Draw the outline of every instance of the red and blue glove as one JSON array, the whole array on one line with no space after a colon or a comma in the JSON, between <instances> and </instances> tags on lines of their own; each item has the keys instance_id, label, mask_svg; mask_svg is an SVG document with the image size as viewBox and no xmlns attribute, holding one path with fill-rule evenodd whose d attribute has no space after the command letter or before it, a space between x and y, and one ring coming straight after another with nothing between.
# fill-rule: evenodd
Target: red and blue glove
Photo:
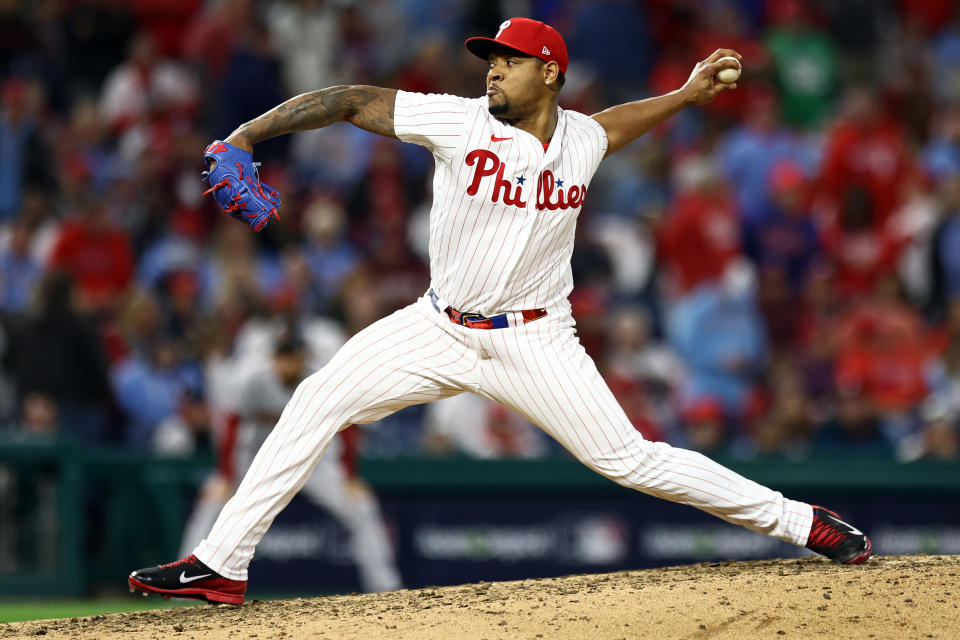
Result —
<instances>
[{"instance_id":1,"label":"red and blue glove","mask_svg":"<svg viewBox=\"0 0 960 640\"><path fill-rule=\"evenodd\" d=\"M217 139L204 150L204 159L208 167L215 165L212 169L202 172L203 180L208 182L211 186L204 194L212 193L215 200L222 210L233 217L248 223L257 233L265 228L271 218L278 218L277 209L281 203L279 194L274 188L260 182L257 169L260 163L255 163L250 152Z\"/></svg>"}]
</instances>

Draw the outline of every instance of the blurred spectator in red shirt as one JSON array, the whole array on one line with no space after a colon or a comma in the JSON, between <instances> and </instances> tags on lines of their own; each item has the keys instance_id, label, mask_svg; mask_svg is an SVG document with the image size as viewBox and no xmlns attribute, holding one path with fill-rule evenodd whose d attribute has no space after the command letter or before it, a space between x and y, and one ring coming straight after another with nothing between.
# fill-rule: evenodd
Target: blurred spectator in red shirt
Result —
<instances>
[{"instance_id":1,"label":"blurred spectator in red shirt","mask_svg":"<svg viewBox=\"0 0 960 640\"><path fill-rule=\"evenodd\" d=\"M350 217L353 234L359 243L358 235L368 238L376 235L377 231L385 226L397 226L405 224L410 211L410 205L408 175L401 146L396 141L378 137L373 143L373 151L363 180L356 185L352 192L348 208L353 213Z\"/></svg>"},{"instance_id":2,"label":"blurred spectator in red shirt","mask_svg":"<svg viewBox=\"0 0 960 640\"><path fill-rule=\"evenodd\" d=\"M896 0L896 7L904 16L908 22L917 23L928 36L934 34L947 25L953 17L958 15L957 3L953 0L925 0L921 2L913 2L909 0Z\"/></svg>"},{"instance_id":3,"label":"blurred spectator in red shirt","mask_svg":"<svg viewBox=\"0 0 960 640\"><path fill-rule=\"evenodd\" d=\"M884 413L903 413L916 409L928 393L925 377L925 369L933 347L922 318L902 297L898 282L892 275L880 280L873 295L850 308L838 321L836 330L839 349L836 364L837 387L860 390L873 406Z\"/></svg>"},{"instance_id":4,"label":"blurred spectator in red shirt","mask_svg":"<svg viewBox=\"0 0 960 640\"><path fill-rule=\"evenodd\" d=\"M181 57L185 26L191 23L194 17L203 5L203 0L164 0L160 2L153 0L133 0L132 7L137 20L143 29L148 32L156 44L159 55L177 58Z\"/></svg>"},{"instance_id":5,"label":"blurred spectator in red shirt","mask_svg":"<svg viewBox=\"0 0 960 640\"><path fill-rule=\"evenodd\" d=\"M719 400L707 397L702 397L684 408L682 414L684 439L682 443L685 447L711 455L721 454L728 443L729 436L727 429L724 407Z\"/></svg>"},{"instance_id":6,"label":"blurred spectator in red shirt","mask_svg":"<svg viewBox=\"0 0 960 640\"><path fill-rule=\"evenodd\" d=\"M668 205L664 220L659 230L658 250L667 268L668 288L674 295L681 295L701 285L716 283L723 277L725 269L741 255L741 241L737 213L724 185L717 177L704 158L696 157L684 162L678 169L678 186L676 198Z\"/></svg>"},{"instance_id":7,"label":"blurred spectator in red shirt","mask_svg":"<svg viewBox=\"0 0 960 640\"><path fill-rule=\"evenodd\" d=\"M841 207L850 190L862 189L867 196L870 209L873 213L873 224L879 227L885 223L893 210L900 202L901 185L910 168L908 148L901 127L882 110L876 95L864 87L854 87L845 94L840 117L828 135L819 180L819 197L825 201L824 206L834 211Z\"/></svg>"},{"instance_id":8,"label":"blurred spectator in red shirt","mask_svg":"<svg viewBox=\"0 0 960 640\"><path fill-rule=\"evenodd\" d=\"M94 311L105 311L113 309L127 289L133 277L134 259L128 234L110 221L104 206L95 202L87 202L75 216L64 223L51 257L51 268L65 270L76 279L81 308Z\"/></svg>"},{"instance_id":9,"label":"blurred spectator in red shirt","mask_svg":"<svg viewBox=\"0 0 960 640\"><path fill-rule=\"evenodd\" d=\"M185 25L186 34L183 43L184 58L193 63L199 69L205 84L218 82L224 72L238 40L242 38L254 20L254 3L250 0L222 0L207 8L196 16L191 25Z\"/></svg>"},{"instance_id":10,"label":"blurred spectator in red shirt","mask_svg":"<svg viewBox=\"0 0 960 640\"><path fill-rule=\"evenodd\" d=\"M395 86L399 89L406 91L425 93L443 93L447 83L443 75L445 65L438 65L437 60L444 60L448 58L446 43L442 38L432 37L419 42L411 60L398 71Z\"/></svg>"},{"instance_id":11,"label":"blurred spectator in red shirt","mask_svg":"<svg viewBox=\"0 0 960 640\"><path fill-rule=\"evenodd\" d=\"M690 71L697 62L696 53L693 49L691 43L680 40L672 40L665 43L663 48L659 51L658 56L651 70L648 85L653 95L663 94L681 87L689 77Z\"/></svg>"},{"instance_id":12,"label":"blurred spectator in red shirt","mask_svg":"<svg viewBox=\"0 0 960 640\"><path fill-rule=\"evenodd\" d=\"M662 428L657 419L657 411L648 389L641 381L614 374L608 374L603 377L618 404L623 410L631 424L646 440L655 441L666 441L666 429Z\"/></svg>"},{"instance_id":13,"label":"blurred spectator in red shirt","mask_svg":"<svg viewBox=\"0 0 960 640\"><path fill-rule=\"evenodd\" d=\"M880 278L895 271L900 250L903 245L903 238L899 237L877 219L869 194L862 187L854 187L846 191L836 222L825 226L822 232L821 241L836 268L835 276L838 294L844 297L854 297L871 292Z\"/></svg>"}]
</instances>

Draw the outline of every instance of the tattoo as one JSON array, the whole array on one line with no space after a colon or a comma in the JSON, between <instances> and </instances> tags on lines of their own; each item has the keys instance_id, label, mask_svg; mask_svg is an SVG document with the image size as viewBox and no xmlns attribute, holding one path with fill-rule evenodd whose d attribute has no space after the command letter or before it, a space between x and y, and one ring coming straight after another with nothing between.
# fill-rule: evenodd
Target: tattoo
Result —
<instances>
[{"instance_id":1,"label":"tattoo","mask_svg":"<svg viewBox=\"0 0 960 640\"><path fill-rule=\"evenodd\" d=\"M332 87L299 95L281 104L270 111L240 126L231 136L241 136L252 145L267 139L294 132L324 127L337 122L345 121L365 130L385 136L396 137L394 129L394 107L396 90L362 85L349 85Z\"/></svg>"}]
</instances>

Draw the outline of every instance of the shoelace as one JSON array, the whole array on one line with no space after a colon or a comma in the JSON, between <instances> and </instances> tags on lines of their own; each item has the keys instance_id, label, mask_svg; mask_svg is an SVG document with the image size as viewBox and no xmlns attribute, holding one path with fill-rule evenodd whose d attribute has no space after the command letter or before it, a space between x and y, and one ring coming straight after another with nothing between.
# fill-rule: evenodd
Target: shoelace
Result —
<instances>
[{"instance_id":1,"label":"shoelace","mask_svg":"<svg viewBox=\"0 0 960 640\"><path fill-rule=\"evenodd\" d=\"M213 185L208 189L204 191L202 195L207 195L229 185L229 179L226 177L219 182Z\"/></svg>"},{"instance_id":2,"label":"shoelace","mask_svg":"<svg viewBox=\"0 0 960 640\"><path fill-rule=\"evenodd\" d=\"M849 537L849 533L836 528L827 521L818 519L814 524L813 528L810 535L808 545L813 546L832 548L844 541Z\"/></svg>"},{"instance_id":3,"label":"shoelace","mask_svg":"<svg viewBox=\"0 0 960 640\"><path fill-rule=\"evenodd\" d=\"M184 564L190 564L197 563L198 559L192 554L188 556L167 564L160 565L161 568L168 568L178 566Z\"/></svg>"},{"instance_id":4,"label":"shoelace","mask_svg":"<svg viewBox=\"0 0 960 640\"><path fill-rule=\"evenodd\" d=\"M225 212L230 213L240 210L246 210L246 203L239 202L241 195L237 194L232 199L234 204L224 209ZM225 176L222 180L203 192L203 196L209 194L229 185L229 178Z\"/></svg>"}]
</instances>

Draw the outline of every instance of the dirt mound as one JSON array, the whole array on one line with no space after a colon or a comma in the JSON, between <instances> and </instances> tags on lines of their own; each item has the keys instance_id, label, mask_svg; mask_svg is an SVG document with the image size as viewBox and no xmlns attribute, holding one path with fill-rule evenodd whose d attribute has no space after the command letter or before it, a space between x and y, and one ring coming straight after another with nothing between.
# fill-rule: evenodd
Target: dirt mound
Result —
<instances>
[{"instance_id":1,"label":"dirt mound","mask_svg":"<svg viewBox=\"0 0 960 640\"><path fill-rule=\"evenodd\" d=\"M213 606L0 625L0 638L63 638L96 640L141 638L212 640L231 638L283 639L296 638L357 639L398 638L422 640L473 639L567 639L832 637L837 638L956 638L960 627L960 556L875 557L864 567L842 567L814 558L737 563L710 563L650 570L411 590L387 593L249 603L243 607Z\"/></svg>"}]
</instances>

